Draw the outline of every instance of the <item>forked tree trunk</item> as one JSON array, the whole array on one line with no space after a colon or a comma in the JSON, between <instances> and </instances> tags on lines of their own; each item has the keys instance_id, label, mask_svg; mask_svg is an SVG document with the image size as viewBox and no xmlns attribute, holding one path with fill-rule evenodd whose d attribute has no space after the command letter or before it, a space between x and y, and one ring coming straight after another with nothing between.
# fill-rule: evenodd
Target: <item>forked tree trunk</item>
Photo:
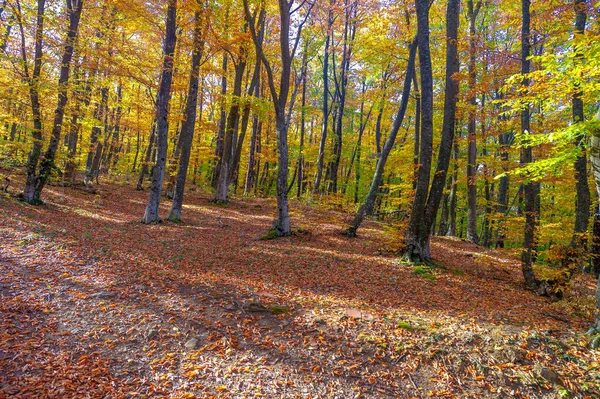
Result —
<instances>
[{"instance_id":1,"label":"forked tree trunk","mask_svg":"<svg viewBox=\"0 0 600 399\"><path fill-rule=\"evenodd\" d=\"M421 144L415 196L407 234L407 243L404 252L404 258L413 262L427 261L431 258L430 251L430 240L442 196L451 155L452 146L454 139L456 104L458 93L458 82L454 79L459 69L457 45L459 18L459 0L448 0L447 11L446 86L442 135L437 166L430 189L428 190L432 156L433 110L433 87L428 35L428 2L417 0L418 27L420 36L419 45L422 96L421 119Z\"/></svg>"}]
</instances>

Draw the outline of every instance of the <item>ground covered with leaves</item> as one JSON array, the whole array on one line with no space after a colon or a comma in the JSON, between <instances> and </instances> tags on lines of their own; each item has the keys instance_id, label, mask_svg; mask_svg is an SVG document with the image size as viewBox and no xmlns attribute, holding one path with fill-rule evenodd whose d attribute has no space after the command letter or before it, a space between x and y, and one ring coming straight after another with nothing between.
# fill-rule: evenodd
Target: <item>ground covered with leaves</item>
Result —
<instances>
[{"instance_id":1,"label":"ground covered with leaves","mask_svg":"<svg viewBox=\"0 0 600 399\"><path fill-rule=\"evenodd\" d=\"M586 349L585 329L591 324L593 281L579 277L563 302L552 302L524 290L517 257L509 252L490 251L456 239L435 238L432 251L439 267L414 267L386 254L384 228L370 221L355 239L343 237L345 214L293 201L294 237L262 241L272 222L276 204L270 199L235 199L223 207L211 203L209 195L188 192L181 223L139 224L148 194L126 186L105 184L94 194L72 188L48 187L45 206L26 205L7 193L0 200L0 398L251 398L255 397L284 398L600 398L599 352Z\"/></svg>"}]
</instances>

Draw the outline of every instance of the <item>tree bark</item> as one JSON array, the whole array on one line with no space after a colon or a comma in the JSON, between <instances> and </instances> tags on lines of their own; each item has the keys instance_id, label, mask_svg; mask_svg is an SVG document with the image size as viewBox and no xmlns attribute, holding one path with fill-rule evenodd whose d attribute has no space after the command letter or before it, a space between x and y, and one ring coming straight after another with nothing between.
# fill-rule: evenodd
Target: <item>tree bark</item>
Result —
<instances>
[{"instance_id":1,"label":"tree bark","mask_svg":"<svg viewBox=\"0 0 600 399\"><path fill-rule=\"evenodd\" d=\"M322 127L321 137L317 162L317 171L312 193L315 195L319 193L323 173L324 163L324 156L327 139L329 114L329 49L331 38L331 33L334 20L333 11L330 4L330 8L328 14L328 20L323 57L323 82Z\"/></svg>"},{"instance_id":2,"label":"tree bark","mask_svg":"<svg viewBox=\"0 0 600 399\"><path fill-rule=\"evenodd\" d=\"M238 124L243 77L246 65L246 60L242 57L235 66L235 73L232 104L228 114L223 146L222 156L219 163L215 201L218 203L223 203L227 201L228 190L230 173L229 169L231 165L233 153L235 146L233 142Z\"/></svg>"},{"instance_id":3,"label":"tree bark","mask_svg":"<svg viewBox=\"0 0 600 399\"><path fill-rule=\"evenodd\" d=\"M22 55L24 72L28 83L30 100L32 110L33 122L32 136L33 138L33 145L28 157L26 173L26 182L23 194L24 201L34 204L40 203L40 200L35 197L36 193L37 177L37 168L42 149L43 131L41 108L39 97L39 82L40 78L43 52L43 36L45 5L45 0L38 0L37 5L36 27L35 40L34 66L32 75L29 74L28 63L26 53L25 37L20 2L17 2L20 33L21 33L21 51Z\"/></svg>"},{"instance_id":4,"label":"tree bark","mask_svg":"<svg viewBox=\"0 0 600 399\"><path fill-rule=\"evenodd\" d=\"M67 10L69 21L69 25L65 41L65 46L61 61L61 65L58 86L58 100L54 115L53 126L51 133L49 145L45 153L40 162L39 174L30 177L28 168L27 183L24 192L24 197L27 202L32 203L40 203L42 191L54 167L54 160L59 145L66 103L68 98L67 94L68 90L70 67L77 35L82 8L82 0L69 0L67 3Z\"/></svg>"},{"instance_id":5,"label":"tree bark","mask_svg":"<svg viewBox=\"0 0 600 399\"><path fill-rule=\"evenodd\" d=\"M188 90L185 112L179 139L180 140L181 150L172 204L168 217L170 221L177 221L181 219L181 214L185 190L185 186L194 134L196 118L199 80L199 71L204 49L204 43L202 31L203 27L203 20L201 11L197 11L194 17L195 19L192 56Z\"/></svg>"},{"instance_id":6,"label":"tree bark","mask_svg":"<svg viewBox=\"0 0 600 399\"><path fill-rule=\"evenodd\" d=\"M168 110L173 72L173 60L176 42L176 24L177 0L169 0L168 5L166 23L166 34L163 47L163 61L160 86L157 95L156 116L155 121L156 127L157 157L153 172L151 185L148 203L141 223L151 223L160 221L159 214L159 208L166 164L168 141Z\"/></svg>"},{"instance_id":7,"label":"tree bark","mask_svg":"<svg viewBox=\"0 0 600 399\"><path fill-rule=\"evenodd\" d=\"M586 234L588 230L591 202L587 168L587 158L585 150L585 134L582 133L577 136L574 144L581 149L581 153L576 160L574 164L576 183L576 206L574 230L574 234L571 243L572 247L577 250L584 251L587 247L587 238ZM586 25L586 0L575 0L575 7L576 18L575 23L575 38L579 37L584 34ZM581 89L576 85L574 94L572 98L572 105L573 123L582 123L585 121L584 108ZM578 51L576 54L576 62L581 64L583 56Z\"/></svg>"},{"instance_id":8,"label":"tree bark","mask_svg":"<svg viewBox=\"0 0 600 399\"><path fill-rule=\"evenodd\" d=\"M430 238L435 226L435 221L443 194L454 141L456 121L456 113L459 90L459 83L455 76L459 73L458 40L458 35L460 11L460 0L449 0L447 5L446 20L446 35L447 39L446 52L445 88L444 111L442 130L442 135L435 174L434 174L425 210L425 229L422 230L421 245L426 260L430 258Z\"/></svg>"},{"instance_id":9,"label":"tree bark","mask_svg":"<svg viewBox=\"0 0 600 399\"><path fill-rule=\"evenodd\" d=\"M372 213L377 195L382 179L386 162L389 155L394 145L396 137L404 118L408 103L413 76L415 72L415 61L418 42L418 38L415 38L411 44L409 51L409 57L400 106L392 127L376 165L376 169L367 195L363 203L355 215L351 225L347 228L346 233L349 237L356 237L358 229L364 220L365 216Z\"/></svg>"},{"instance_id":10,"label":"tree bark","mask_svg":"<svg viewBox=\"0 0 600 399\"><path fill-rule=\"evenodd\" d=\"M476 121L476 112L477 104L476 85L477 81L476 60L476 46L477 42L476 33L476 20L482 4L480 0L475 7L472 0L468 0L469 34L469 52L468 75L469 89L468 134L468 161L467 165L468 211L467 234L467 240L476 244L480 243L477 231L477 179L476 174L477 170Z\"/></svg>"},{"instance_id":11,"label":"tree bark","mask_svg":"<svg viewBox=\"0 0 600 399\"><path fill-rule=\"evenodd\" d=\"M537 288L539 284L532 267L533 260L537 249L535 238L536 216L536 195L535 184L531 181L524 184L525 220L523 247L521 256L522 270L526 286L533 289ZM531 47L530 40L530 8L531 0L522 0L521 64L521 72L525 75L529 73L531 61L529 59ZM521 128L522 132L530 133L530 106L528 102L521 113ZM524 166L532 162L532 147L526 141L522 147L520 157L520 163ZM525 88L529 86L529 79L524 77L522 84Z\"/></svg>"}]
</instances>

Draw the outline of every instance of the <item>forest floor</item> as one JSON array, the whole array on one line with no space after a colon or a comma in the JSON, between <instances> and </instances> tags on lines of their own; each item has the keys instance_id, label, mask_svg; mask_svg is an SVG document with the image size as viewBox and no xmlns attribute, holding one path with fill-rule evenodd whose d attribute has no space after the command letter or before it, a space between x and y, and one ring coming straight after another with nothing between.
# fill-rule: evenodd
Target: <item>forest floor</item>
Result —
<instances>
[{"instance_id":1,"label":"forest floor","mask_svg":"<svg viewBox=\"0 0 600 399\"><path fill-rule=\"evenodd\" d=\"M188 191L181 223L140 224L148 194L123 185L102 184L95 195L74 188L50 187L44 192L45 206L30 206L7 194L0 196L0 398L392 398L600 398L600 352L587 350L584 332L591 323L594 281L580 276L563 302L550 302L523 289L518 258L507 251L488 250L453 238L434 238L432 252L438 268L408 266L381 250L386 234L381 224L369 221L354 240L341 235L347 214L294 201L291 205L295 236L273 240L261 240L271 225L275 211L274 199L236 198L223 207L213 204L208 195ZM167 215L169 202L163 200L162 215Z\"/></svg>"}]
</instances>

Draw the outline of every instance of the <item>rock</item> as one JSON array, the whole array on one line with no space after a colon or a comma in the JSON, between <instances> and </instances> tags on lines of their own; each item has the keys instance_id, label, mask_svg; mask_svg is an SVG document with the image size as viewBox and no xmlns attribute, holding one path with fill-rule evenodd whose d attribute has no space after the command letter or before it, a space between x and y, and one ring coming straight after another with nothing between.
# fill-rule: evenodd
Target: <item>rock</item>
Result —
<instances>
[{"instance_id":1,"label":"rock","mask_svg":"<svg viewBox=\"0 0 600 399\"><path fill-rule=\"evenodd\" d=\"M101 291L90 295L90 298L101 298L99 299L111 298L116 297L116 293L112 292L105 291Z\"/></svg>"},{"instance_id":2,"label":"rock","mask_svg":"<svg viewBox=\"0 0 600 399\"><path fill-rule=\"evenodd\" d=\"M544 367L538 364L539 365L534 366L534 371L541 377L547 381L555 385L558 381L560 376L554 371L547 367Z\"/></svg>"},{"instance_id":3,"label":"rock","mask_svg":"<svg viewBox=\"0 0 600 399\"><path fill-rule=\"evenodd\" d=\"M243 309L249 312L257 313L264 312L269 312L270 310L259 302L251 302L244 304Z\"/></svg>"},{"instance_id":4,"label":"rock","mask_svg":"<svg viewBox=\"0 0 600 399\"><path fill-rule=\"evenodd\" d=\"M145 337L148 340L154 340L158 335L158 331L154 329L149 329Z\"/></svg>"},{"instance_id":5,"label":"rock","mask_svg":"<svg viewBox=\"0 0 600 399\"><path fill-rule=\"evenodd\" d=\"M553 384L554 384L558 381L559 375L554 371L548 368L545 367L541 369L540 375L545 379Z\"/></svg>"},{"instance_id":6,"label":"rock","mask_svg":"<svg viewBox=\"0 0 600 399\"><path fill-rule=\"evenodd\" d=\"M194 350L198 348L199 341L196 337L189 339L184 345L185 348L189 350Z\"/></svg>"}]
</instances>

